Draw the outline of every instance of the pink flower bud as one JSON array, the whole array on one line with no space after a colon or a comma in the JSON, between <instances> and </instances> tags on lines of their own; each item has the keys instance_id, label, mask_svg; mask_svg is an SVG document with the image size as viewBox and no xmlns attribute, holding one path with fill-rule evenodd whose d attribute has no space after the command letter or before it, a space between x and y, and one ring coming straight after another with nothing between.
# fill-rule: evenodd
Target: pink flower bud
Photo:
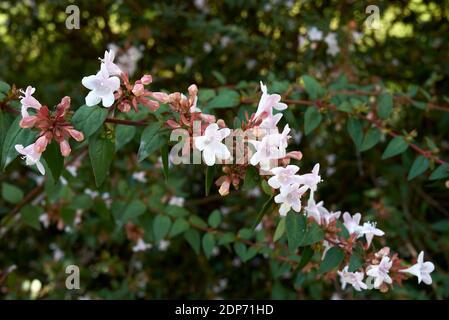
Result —
<instances>
[{"instance_id":1,"label":"pink flower bud","mask_svg":"<svg viewBox=\"0 0 449 320\"><path fill-rule=\"evenodd\" d=\"M292 151L287 154L287 157L298 160L298 161L302 159L303 156L301 152L299 151Z\"/></svg>"},{"instance_id":2,"label":"pink flower bud","mask_svg":"<svg viewBox=\"0 0 449 320\"><path fill-rule=\"evenodd\" d=\"M150 109L150 110L154 111L158 109L159 107L159 103L156 101L155 101L148 99L141 97L143 98L139 98L139 102Z\"/></svg>"},{"instance_id":3,"label":"pink flower bud","mask_svg":"<svg viewBox=\"0 0 449 320\"><path fill-rule=\"evenodd\" d=\"M201 114L201 119L206 122L210 123L214 123L216 121L216 117L214 115L206 114Z\"/></svg>"},{"instance_id":4,"label":"pink flower bud","mask_svg":"<svg viewBox=\"0 0 449 320\"><path fill-rule=\"evenodd\" d=\"M144 75L140 80L143 85L147 85L151 83L152 81L152 76L150 75Z\"/></svg>"},{"instance_id":5,"label":"pink flower bud","mask_svg":"<svg viewBox=\"0 0 449 320\"><path fill-rule=\"evenodd\" d=\"M165 93L161 92L152 92L151 95L153 98L163 103L165 103L169 102L169 95Z\"/></svg>"},{"instance_id":6,"label":"pink flower bud","mask_svg":"<svg viewBox=\"0 0 449 320\"><path fill-rule=\"evenodd\" d=\"M448 188L449 190L449 180L447 180L445 184L446 188Z\"/></svg>"},{"instance_id":7,"label":"pink flower bud","mask_svg":"<svg viewBox=\"0 0 449 320\"><path fill-rule=\"evenodd\" d=\"M225 128L227 127L223 119L220 119L216 122L220 128Z\"/></svg>"},{"instance_id":8,"label":"pink flower bud","mask_svg":"<svg viewBox=\"0 0 449 320\"><path fill-rule=\"evenodd\" d=\"M196 96L198 92L198 89L196 85L194 84L193 84L188 87L188 91L190 96Z\"/></svg>"},{"instance_id":9,"label":"pink flower bud","mask_svg":"<svg viewBox=\"0 0 449 320\"><path fill-rule=\"evenodd\" d=\"M126 113L130 111L131 107L130 103L128 101L124 101L119 104L118 109L122 112Z\"/></svg>"},{"instance_id":10,"label":"pink flower bud","mask_svg":"<svg viewBox=\"0 0 449 320\"><path fill-rule=\"evenodd\" d=\"M22 118L19 124L21 128L32 128L36 122L37 121L37 117L35 116L27 116L23 118Z\"/></svg>"},{"instance_id":11,"label":"pink flower bud","mask_svg":"<svg viewBox=\"0 0 449 320\"><path fill-rule=\"evenodd\" d=\"M219 189L219 193L221 196L225 196L229 194L230 184L230 183L229 179L226 179L221 185Z\"/></svg>"},{"instance_id":12,"label":"pink flower bud","mask_svg":"<svg viewBox=\"0 0 449 320\"><path fill-rule=\"evenodd\" d=\"M59 143L60 145L60 149L62 156L66 157L71 154L71 149L69 143L68 144L67 140L63 140Z\"/></svg>"},{"instance_id":13,"label":"pink flower bud","mask_svg":"<svg viewBox=\"0 0 449 320\"><path fill-rule=\"evenodd\" d=\"M80 142L80 141L84 140L84 137L83 133L77 130L73 129L68 129L69 133L76 141Z\"/></svg>"},{"instance_id":14,"label":"pink flower bud","mask_svg":"<svg viewBox=\"0 0 449 320\"><path fill-rule=\"evenodd\" d=\"M34 145L34 149L37 153L41 153L45 151L47 144L48 146L49 140L44 136L40 136L36 141Z\"/></svg>"},{"instance_id":15,"label":"pink flower bud","mask_svg":"<svg viewBox=\"0 0 449 320\"><path fill-rule=\"evenodd\" d=\"M137 97L138 97L144 94L144 85L140 83L136 83L133 88L132 91L133 94Z\"/></svg>"},{"instance_id":16,"label":"pink flower bud","mask_svg":"<svg viewBox=\"0 0 449 320\"><path fill-rule=\"evenodd\" d=\"M180 128L181 126L175 121L171 119L170 119L166 121L167 125L171 126L170 127L175 129L176 128Z\"/></svg>"}]
</instances>

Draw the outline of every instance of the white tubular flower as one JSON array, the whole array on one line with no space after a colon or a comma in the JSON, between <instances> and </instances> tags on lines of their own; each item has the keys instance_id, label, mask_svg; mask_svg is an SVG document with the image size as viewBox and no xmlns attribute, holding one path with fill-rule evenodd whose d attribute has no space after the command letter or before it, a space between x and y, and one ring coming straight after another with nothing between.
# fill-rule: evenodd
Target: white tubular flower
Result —
<instances>
[{"instance_id":1,"label":"white tubular flower","mask_svg":"<svg viewBox=\"0 0 449 320\"><path fill-rule=\"evenodd\" d=\"M278 113L274 115L270 115L263 120L260 125L259 128L263 129L272 130L276 129L278 123L282 117L282 113Z\"/></svg>"},{"instance_id":2,"label":"white tubular flower","mask_svg":"<svg viewBox=\"0 0 449 320\"><path fill-rule=\"evenodd\" d=\"M323 32L318 29L319 28L313 27L309 29L307 33L308 37L311 41L321 41L323 37Z\"/></svg>"},{"instance_id":3,"label":"white tubular flower","mask_svg":"<svg viewBox=\"0 0 449 320\"><path fill-rule=\"evenodd\" d=\"M383 236L385 233L381 230L376 228L376 223L374 222L365 222L359 229L359 237L365 235L367 242L367 243L369 247L371 243L374 236Z\"/></svg>"},{"instance_id":4,"label":"white tubular flower","mask_svg":"<svg viewBox=\"0 0 449 320\"><path fill-rule=\"evenodd\" d=\"M289 186L294 183L299 183L299 177L295 174L299 171L299 167L295 165L289 165L286 167L278 167L271 169L271 173L275 175L269 179L268 183L272 188L276 189L280 189L285 188Z\"/></svg>"},{"instance_id":5,"label":"white tubular flower","mask_svg":"<svg viewBox=\"0 0 449 320\"><path fill-rule=\"evenodd\" d=\"M435 267L433 263L428 261L424 263L424 253L425 252L421 251L418 256L417 263L414 265L406 269L400 270L398 271L402 272L409 273L417 277L418 279L418 284L422 282L421 281L428 285L432 284L432 279L430 275L433 271L434 271Z\"/></svg>"},{"instance_id":6,"label":"white tubular flower","mask_svg":"<svg viewBox=\"0 0 449 320\"><path fill-rule=\"evenodd\" d=\"M86 106L92 106L97 105L101 101L103 106L109 108L114 102L114 92L118 90L120 86L120 81L118 77L114 76L110 77L109 73L105 64L102 63L100 71L95 75L88 76L82 79L82 83L85 87L91 91L85 98Z\"/></svg>"},{"instance_id":7,"label":"white tubular flower","mask_svg":"<svg viewBox=\"0 0 449 320\"><path fill-rule=\"evenodd\" d=\"M304 174L299 176L300 180L300 183L305 185L309 187L312 192L316 191L317 190L317 186L322 180L321 181L321 176L319 174L320 165L319 164L315 164L313 168L311 173Z\"/></svg>"},{"instance_id":8,"label":"white tubular flower","mask_svg":"<svg viewBox=\"0 0 449 320\"><path fill-rule=\"evenodd\" d=\"M332 32L327 35L324 40L327 44L328 45L327 54L334 56L335 56L340 52L340 48L339 48L337 39L336 34Z\"/></svg>"},{"instance_id":9,"label":"white tubular flower","mask_svg":"<svg viewBox=\"0 0 449 320\"><path fill-rule=\"evenodd\" d=\"M347 212L346 211L343 215L344 226L345 226L349 233L350 234L356 233L358 236L360 232L360 226L361 214L359 213L354 214L351 218L351 215Z\"/></svg>"},{"instance_id":10,"label":"white tubular flower","mask_svg":"<svg viewBox=\"0 0 449 320\"><path fill-rule=\"evenodd\" d=\"M321 224L321 214L319 208L321 208L323 205L323 201L316 203L313 197L313 192L311 192L311 193L308 200L307 206L305 208L305 212L306 210L307 217L311 217L319 224Z\"/></svg>"},{"instance_id":11,"label":"white tubular flower","mask_svg":"<svg viewBox=\"0 0 449 320\"><path fill-rule=\"evenodd\" d=\"M281 204L279 212L281 216L285 216L292 208L296 212L301 212L301 198L303 194L307 191L307 187L299 187L299 185L295 183L281 190L281 193L275 196L274 201Z\"/></svg>"},{"instance_id":12,"label":"white tubular flower","mask_svg":"<svg viewBox=\"0 0 449 320\"><path fill-rule=\"evenodd\" d=\"M272 168L272 160L276 160L284 158L286 155L286 148L287 148L290 129L288 125L286 125L282 133L277 133L269 134L263 137L262 141L252 140L248 141L255 147L256 151L252 156L250 160L251 165L256 166L258 163L262 169L267 171Z\"/></svg>"},{"instance_id":13,"label":"white tubular flower","mask_svg":"<svg viewBox=\"0 0 449 320\"><path fill-rule=\"evenodd\" d=\"M21 90L20 91L22 94L20 102L21 104L21 112L22 118L29 117L28 108L33 108L37 110L38 110L42 107L40 103L37 99L32 96L34 94L35 90L36 89L31 86L27 86L26 90L25 91Z\"/></svg>"},{"instance_id":14,"label":"white tubular flower","mask_svg":"<svg viewBox=\"0 0 449 320\"><path fill-rule=\"evenodd\" d=\"M392 262L388 256L384 256L381 261L380 264L376 265L370 265L367 269L367 275L372 277L375 278L374 287L376 289L380 287L384 282L388 284L392 284L392 280L388 273L389 273L389 271L392 266Z\"/></svg>"},{"instance_id":15,"label":"white tubular flower","mask_svg":"<svg viewBox=\"0 0 449 320\"><path fill-rule=\"evenodd\" d=\"M345 289L347 284L349 284L353 286L356 291L360 291L363 289L368 289L367 285L363 282L364 274L363 272L349 272L348 270L349 266L346 266L343 270L339 271L338 272L343 290Z\"/></svg>"},{"instance_id":16,"label":"white tubular flower","mask_svg":"<svg viewBox=\"0 0 449 320\"><path fill-rule=\"evenodd\" d=\"M148 243L145 243L143 239L141 238L140 237L136 244L133 248L132 247L133 252L138 252L145 251L152 248L152 245Z\"/></svg>"},{"instance_id":17,"label":"white tubular flower","mask_svg":"<svg viewBox=\"0 0 449 320\"><path fill-rule=\"evenodd\" d=\"M260 84L262 92L262 95L260 100L258 106L255 116L259 116L264 112L268 115L272 115L273 113L273 108L277 110L283 110L287 109L288 106L284 103L280 103L281 97L279 94L268 94L266 85L264 85L261 81Z\"/></svg>"},{"instance_id":18,"label":"white tubular flower","mask_svg":"<svg viewBox=\"0 0 449 320\"><path fill-rule=\"evenodd\" d=\"M206 129L203 136L195 137L194 142L196 148L203 153L203 158L205 162L209 167L215 164L217 158L223 160L229 159L231 155L228 149L225 144L221 143L224 138L230 135L230 129L227 128L219 129L219 126L215 123L211 123Z\"/></svg>"},{"instance_id":19,"label":"white tubular flower","mask_svg":"<svg viewBox=\"0 0 449 320\"><path fill-rule=\"evenodd\" d=\"M22 158L26 161L26 165L30 166L32 165L36 165L39 171L43 176L45 173L45 169L40 160L42 153L35 152L35 148L34 144L28 145L30 146L24 147L23 146L23 145L16 144L15 148L17 152L23 155Z\"/></svg>"},{"instance_id":20,"label":"white tubular flower","mask_svg":"<svg viewBox=\"0 0 449 320\"><path fill-rule=\"evenodd\" d=\"M325 225L327 225L334 221L338 220L341 214L341 212L339 211L335 212L331 212L327 210L324 206L320 206L322 207L318 208L319 211L321 216L321 223Z\"/></svg>"},{"instance_id":21,"label":"white tubular flower","mask_svg":"<svg viewBox=\"0 0 449 320\"><path fill-rule=\"evenodd\" d=\"M112 49L109 51L106 50L104 54L104 58L99 58L102 63L103 64L104 64L110 76L119 76L122 72L122 70L114 63L115 53Z\"/></svg>"}]
</instances>

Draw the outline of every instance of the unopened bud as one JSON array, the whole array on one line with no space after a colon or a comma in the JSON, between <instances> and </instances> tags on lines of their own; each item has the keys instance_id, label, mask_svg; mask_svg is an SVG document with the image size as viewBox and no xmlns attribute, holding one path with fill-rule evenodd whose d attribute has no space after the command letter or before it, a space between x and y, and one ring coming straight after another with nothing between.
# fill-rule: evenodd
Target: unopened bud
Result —
<instances>
[{"instance_id":1,"label":"unopened bud","mask_svg":"<svg viewBox=\"0 0 449 320\"><path fill-rule=\"evenodd\" d=\"M64 140L59 143L60 145L60 149L62 156L66 157L71 154L71 149L69 144L67 140Z\"/></svg>"},{"instance_id":2,"label":"unopened bud","mask_svg":"<svg viewBox=\"0 0 449 320\"><path fill-rule=\"evenodd\" d=\"M21 128L29 128L33 127L37 120L37 117L35 116L27 116L23 118L22 118L19 124Z\"/></svg>"},{"instance_id":3,"label":"unopened bud","mask_svg":"<svg viewBox=\"0 0 449 320\"><path fill-rule=\"evenodd\" d=\"M136 96L138 97L144 94L144 88L143 84L139 83L135 84L132 90L132 93Z\"/></svg>"},{"instance_id":4,"label":"unopened bud","mask_svg":"<svg viewBox=\"0 0 449 320\"><path fill-rule=\"evenodd\" d=\"M142 84L145 85L147 85L151 83L152 81L152 76L150 75L145 75L140 79Z\"/></svg>"},{"instance_id":5,"label":"unopened bud","mask_svg":"<svg viewBox=\"0 0 449 320\"><path fill-rule=\"evenodd\" d=\"M37 153L43 153L45 150L48 143L49 142L45 136L40 136L36 141L34 145L34 148Z\"/></svg>"}]
</instances>

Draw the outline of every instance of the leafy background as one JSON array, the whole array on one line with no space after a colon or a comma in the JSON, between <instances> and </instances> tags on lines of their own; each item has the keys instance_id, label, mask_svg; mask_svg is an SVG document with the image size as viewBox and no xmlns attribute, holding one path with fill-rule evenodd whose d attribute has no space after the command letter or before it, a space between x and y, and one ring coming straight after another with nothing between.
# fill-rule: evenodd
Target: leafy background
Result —
<instances>
[{"instance_id":1,"label":"leafy background","mask_svg":"<svg viewBox=\"0 0 449 320\"><path fill-rule=\"evenodd\" d=\"M276 212L270 214L262 231L248 232L266 198L262 191L245 188L222 199L213 186L209 197L204 195L205 168L200 165L171 167L166 183L157 150L140 163L136 158L142 129L117 126L115 131L116 153L105 182L98 190L88 157L80 151L81 164L75 177L65 169L62 173L64 180L56 183L50 178L43 183L17 159L1 174L0 227L0 296L7 298L256 298L323 299L333 298L360 299L443 299L449 297L449 202L444 180L429 180L429 174L436 166L432 162L426 172L409 181L407 177L417 154L410 148L391 159L381 160L390 138L383 133L378 144L364 153L355 147L345 114L322 110L318 116L304 106L292 105L286 118L295 131L293 147L304 152L301 169L310 170L315 162L321 164L324 181L320 186L319 196L328 206L375 219L386 233L380 244L389 246L408 259L421 249L436 266L433 286L417 286L414 279L387 293L342 291L338 283L273 258L272 252L251 252L242 241L221 246L219 233L203 232L210 228L240 239L257 242L272 237L277 220ZM138 74L150 73L154 76L153 90L186 91L188 84L195 83L200 87L200 106L232 123L233 117L255 109L255 104L234 103L235 91L241 99L258 99L258 80L267 82L270 90L295 99L306 99L301 78L305 73L317 79L325 87L349 87L359 89L385 88L394 93L407 93L421 103L401 103L388 112L388 125L444 159L448 159L449 112L427 108L424 102L447 104L449 61L448 35L449 1L375 1L380 10L382 25L380 30L364 30L366 1L126 1L3 1L0 5L0 79L23 88L29 84L37 87L37 97L52 107L64 94L72 97L72 107L82 106L86 91L79 82L83 76L97 72L99 57L110 42L123 47L134 45L143 49ZM326 43L300 46L297 38L313 26L337 32L341 51L335 58L326 54ZM123 226L129 220L145 230L145 240L153 244L153 250L135 254ZM70 263L81 267L81 290L66 291L64 269ZM73 2L81 8L81 30L65 29L65 7ZM45 229L37 219L42 212L54 213L72 230L60 230L55 224ZM17 214L13 209L37 188L43 192ZM370 107L368 97L346 96L355 109ZM2 111L1 142L13 119ZM174 195L187 198L183 207L169 206L166 202ZM141 183L132 178L132 173L145 170L149 181ZM350 39L352 30L363 31L363 38L356 43ZM211 103L212 96L221 94L224 86L227 90L224 101ZM42 283L39 292L29 291L32 280ZM163 238L170 239L169 248L162 248L156 243ZM82 209L82 223L74 224L77 209ZM179 234L174 234L173 223L181 218L189 223L178 222ZM100 192L95 198L85 193L86 188ZM201 96L201 89L207 89L210 96ZM143 115L131 115L136 120Z\"/></svg>"}]
</instances>

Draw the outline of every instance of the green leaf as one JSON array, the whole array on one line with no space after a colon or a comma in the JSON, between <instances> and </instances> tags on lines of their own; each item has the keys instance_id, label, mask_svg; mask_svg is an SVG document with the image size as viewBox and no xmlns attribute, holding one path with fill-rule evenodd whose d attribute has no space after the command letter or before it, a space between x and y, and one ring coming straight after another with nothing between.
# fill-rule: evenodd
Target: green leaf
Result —
<instances>
[{"instance_id":1,"label":"green leaf","mask_svg":"<svg viewBox=\"0 0 449 320\"><path fill-rule=\"evenodd\" d=\"M324 239L325 235L324 230L314 221L310 223L308 227L304 238L300 245L303 246L308 246L321 241Z\"/></svg>"},{"instance_id":2,"label":"green leaf","mask_svg":"<svg viewBox=\"0 0 449 320\"><path fill-rule=\"evenodd\" d=\"M449 219L445 219L431 225L431 228L436 231L441 232L449 232Z\"/></svg>"},{"instance_id":3,"label":"green leaf","mask_svg":"<svg viewBox=\"0 0 449 320\"><path fill-rule=\"evenodd\" d=\"M18 116L9 128L3 143L2 154L1 168L4 170L7 166L10 163L17 157L18 153L15 148L15 144L20 144L25 147L32 143L33 139L35 139L36 133L35 131L29 129L25 129L21 128L19 124L22 116Z\"/></svg>"},{"instance_id":4,"label":"green leaf","mask_svg":"<svg viewBox=\"0 0 449 320\"><path fill-rule=\"evenodd\" d=\"M30 205L25 205L20 211L20 215L23 222L28 225L38 230L41 228L39 218L42 213L42 209L38 207Z\"/></svg>"},{"instance_id":5,"label":"green leaf","mask_svg":"<svg viewBox=\"0 0 449 320\"><path fill-rule=\"evenodd\" d=\"M359 254L355 252L354 251L350 258L349 263L348 271L350 272L354 272L356 271L363 266L363 261Z\"/></svg>"},{"instance_id":6,"label":"green leaf","mask_svg":"<svg viewBox=\"0 0 449 320\"><path fill-rule=\"evenodd\" d=\"M112 162L115 151L115 145L113 141L107 137L105 133L101 132L93 136L89 140L89 155L95 179L95 182L98 188L103 183L108 174L110 166Z\"/></svg>"},{"instance_id":7,"label":"green leaf","mask_svg":"<svg viewBox=\"0 0 449 320\"><path fill-rule=\"evenodd\" d=\"M169 176L169 153L168 144L164 144L161 148L161 160L162 158L163 171L165 179L168 180Z\"/></svg>"},{"instance_id":8,"label":"green leaf","mask_svg":"<svg viewBox=\"0 0 449 320\"><path fill-rule=\"evenodd\" d=\"M121 216L119 220L123 224L128 222L131 221L135 222L138 217L145 213L147 209L145 203L139 200L132 200L126 207Z\"/></svg>"},{"instance_id":9,"label":"green leaf","mask_svg":"<svg viewBox=\"0 0 449 320\"><path fill-rule=\"evenodd\" d=\"M22 190L15 186L5 182L3 182L2 185L2 198L6 201L10 203L15 204L19 203L23 198L24 195Z\"/></svg>"},{"instance_id":10,"label":"green leaf","mask_svg":"<svg viewBox=\"0 0 449 320\"><path fill-rule=\"evenodd\" d=\"M391 94L387 93L383 93L378 97L377 106L377 112L379 117L383 119L387 119L390 115L392 111L393 107L393 97Z\"/></svg>"},{"instance_id":11,"label":"green leaf","mask_svg":"<svg viewBox=\"0 0 449 320\"><path fill-rule=\"evenodd\" d=\"M442 163L438 168L433 171L429 178L431 180L435 180L444 179L449 177L449 163Z\"/></svg>"},{"instance_id":12,"label":"green leaf","mask_svg":"<svg viewBox=\"0 0 449 320\"><path fill-rule=\"evenodd\" d=\"M305 113L304 118L304 126L305 134L307 135L311 133L314 129L318 127L322 120L322 116L321 114L316 107L310 106L312 107L308 107Z\"/></svg>"},{"instance_id":13,"label":"green leaf","mask_svg":"<svg viewBox=\"0 0 449 320\"><path fill-rule=\"evenodd\" d=\"M221 85L225 85L226 83L226 79L223 74L215 70L213 70L212 73L214 76L218 81Z\"/></svg>"},{"instance_id":14,"label":"green leaf","mask_svg":"<svg viewBox=\"0 0 449 320\"><path fill-rule=\"evenodd\" d=\"M421 155L417 157L413 163L408 175L408 179L409 181L420 175L426 171L428 169L429 165L429 160L425 157Z\"/></svg>"},{"instance_id":15,"label":"green leaf","mask_svg":"<svg viewBox=\"0 0 449 320\"><path fill-rule=\"evenodd\" d=\"M200 251L200 235L198 231L194 229L188 229L184 234L184 236L186 240L190 245L196 254L198 255Z\"/></svg>"},{"instance_id":16,"label":"green leaf","mask_svg":"<svg viewBox=\"0 0 449 320\"><path fill-rule=\"evenodd\" d=\"M73 223L75 219L76 215L76 209L74 209L70 207L63 207L60 212L61 217L65 225L69 226L73 226Z\"/></svg>"},{"instance_id":17,"label":"green leaf","mask_svg":"<svg viewBox=\"0 0 449 320\"><path fill-rule=\"evenodd\" d=\"M212 228L216 228L220 225L221 221L221 214L219 210L214 210L210 215L208 219L208 223Z\"/></svg>"},{"instance_id":18,"label":"green leaf","mask_svg":"<svg viewBox=\"0 0 449 320\"><path fill-rule=\"evenodd\" d=\"M136 133L136 127L132 126L124 125L117 125L115 129L115 145L116 151L120 150L122 148L133 139Z\"/></svg>"},{"instance_id":19,"label":"green leaf","mask_svg":"<svg viewBox=\"0 0 449 320\"><path fill-rule=\"evenodd\" d=\"M0 92L6 93L10 91L11 88L9 84L5 82L0 80Z\"/></svg>"},{"instance_id":20,"label":"green leaf","mask_svg":"<svg viewBox=\"0 0 449 320\"><path fill-rule=\"evenodd\" d=\"M174 237L184 232L189 229L190 226L188 222L183 218L177 218L173 224L169 234L170 237Z\"/></svg>"},{"instance_id":21,"label":"green leaf","mask_svg":"<svg viewBox=\"0 0 449 320\"><path fill-rule=\"evenodd\" d=\"M245 259L246 251L246 245L244 243L240 242L236 242L234 245L234 249L238 256L243 260Z\"/></svg>"},{"instance_id":22,"label":"green leaf","mask_svg":"<svg viewBox=\"0 0 449 320\"><path fill-rule=\"evenodd\" d=\"M159 214L155 218L153 222L153 228L154 238L155 242L158 242L164 238L168 233L170 229L171 225L171 219L167 216Z\"/></svg>"},{"instance_id":23,"label":"green leaf","mask_svg":"<svg viewBox=\"0 0 449 320\"><path fill-rule=\"evenodd\" d=\"M243 262L245 262L249 260L255 256L257 254L257 250L253 247L247 247L244 243L240 242L236 242L234 245L234 249L238 256L240 257Z\"/></svg>"},{"instance_id":24,"label":"green leaf","mask_svg":"<svg viewBox=\"0 0 449 320\"><path fill-rule=\"evenodd\" d=\"M211 233L206 233L203 237L202 242L203 250L207 258L208 258L211 256L213 249L215 245L215 239L213 234Z\"/></svg>"},{"instance_id":25,"label":"green leaf","mask_svg":"<svg viewBox=\"0 0 449 320\"><path fill-rule=\"evenodd\" d=\"M84 105L77 109L71 120L74 127L83 133L85 138L86 139L96 132L102 125L107 117L108 113L108 109L97 106L90 107L86 105Z\"/></svg>"},{"instance_id":26,"label":"green leaf","mask_svg":"<svg viewBox=\"0 0 449 320\"><path fill-rule=\"evenodd\" d=\"M366 151L374 147L380 140L381 136L381 131L374 127L371 127L366 133L363 139L360 149L361 152Z\"/></svg>"},{"instance_id":27,"label":"green leaf","mask_svg":"<svg viewBox=\"0 0 449 320\"><path fill-rule=\"evenodd\" d=\"M286 221L285 217L281 217L279 220L278 224L275 231L273 238L273 242L275 242L279 240L283 235L285 233L285 229Z\"/></svg>"},{"instance_id":28,"label":"green leaf","mask_svg":"<svg viewBox=\"0 0 449 320\"><path fill-rule=\"evenodd\" d=\"M206 89L202 88L198 93L198 98L201 104L202 105L203 105L208 101L215 97L215 90L211 89Z\"/></svg>"},{"instance_id":29,"label":"green leaf","mask_svg":"<svg viewBox=\"0 0 449 320\"><path fill-rule=\"evenodd\" d=\"M244 228L239 230L238 235L239 238L247 240L251 239L251 238L253 234L252 229L246 228Z\"/></svg>"},{"instance_id":30,"label":"green leaf","mask_svg":"<svg viewBox=\"0 0 449 320\"><path fill-rule=\"evenodd\" d=\"M303 240L306 232L306 219L304 215L291 211L287 213L286 222L286 229L287 233L288 247L290 252L294 252L296 250Z\"/></svg>"},{"instance_id":31,"label":"green leaf","mask_svg":"<svg viewBox=\"0 0 449 320\"><path fill-rule=\"evenodd\" d=\"M384 152L382 156L383 160L400 154L404 152L408 149L409 146L405 139L401 136L397 136L391 140Z\"/></svg>"},{"instance_id":32,"label":"green leaf","mask_svg":"<svg viewBox=\"0 0 449 320\"><path fill-rule=\"evenodd\" d=\"M3 143L5 139L9 127L12 122L13 122L11 114L1 111L0 112L0 162L1 160L2 151L3 147Z\"/></svg>"},{"instance_id":33,"label":"green leaf","mask_svg":"<svg viewBox=\"0 0 449 320\"><path fill-rule=\"evenodd\" d=\"M228 89L221 89L218 93L218 95L213 98L207 105L207 110L213 109L216 108L221 108L234 107L239 105L240 103L240 96L238 92L234 90Z\"/></svg>"},{"instance_id":34,"label":"green leaf","mask_svg":"<svg viewBox=\"0 0 449 320\"><path fill-rule=\"evenodd\" d=\"M252 229L255 229L257 226L261 221L264 215L268 212L272 205L272 201L273 197L272 194L264 204L258 214L256 220L253 225Z\"/></svg>"},{"instance_id":35,"label":"green leaf","mask_svg":"<svg viewBox=\"0 0 449 320\"><path fill-rule=\"evenodd\" d=\"M215 171L215 166L208 166L206 167L205 178L205 195L208 196L210 192L211 187L213 183Z\"/></svg>"},{"instance_id":36,"label":"green leaf","mask_svg":"<svg viewBox=\"0 0 449 320\"><path fill-rule=\"evenodd\" d=\"M342 249L338 247L331 247L327 252L320 266L319 273L324 273L329 271L339 266L340 264L343 260L345 255Z\"/></svg>"},{"instance_id":37,"label":"green leaf","mask_svg":"<svg viewBox=\"0 0 449 320\"><path fill-rule=\"evenodd\" d=\"M219 239L218 244L221 245L226 245L233 242L235 239L235 235L233 233L229 232L228 232L221 235L219 235Z\"/></svg>"},{"instance_id":38,"label":"green leaf","mask_svg":"<svg viewBox=\"0 0 449 320\"><path fill-rule=\"evenodd\" d=\"M158 122L155 122L146 127L142 134L139 148L138 153L138 161L141 162L154 152L164 145L166 141L160 133L160 129L162 124Z\"/></svg>"},{"instance_id":39,"label":"green leaf","mask_svg":"<svg viewBox=\"0 0 449 320\"><path fill-rule=\"evenodd\" d=\"M208 226L204 220L198 216L196 215L191 215L189 218L189 222L194 226L204 229L208 228Z\"/></svg>"},{"instance_id":40,"label":"green leaf","mask_svg":"<svg viewBox=\"0 0 449 320\"><path fill-rule=\"evenodd\" d=\"M253 189L258 186L258 185L260 181L260 176L256 167L250 166L248 166L245 173L243 188L245 190L249 190Z\"/></svg>"},{"instance_id":41,"label":"green leaf","mask_svg":"<svg viewBox=\"0 0 449 320\"><path fill-rule=\"evenodd\" d=\"M309 246L308 246L304 248L301 253L301 259L297 267L300 270L310 261L314 254L314 250Z\"/></svg>"},{"instance_id":42,"label":"green leaf","mask_svg":"<svg viewBox=\"0 0 449 320\"><path fill-rule=\"evenodd\" d=\"M310 99L315 100L321 98L325 95L326 92L318 82L313 78L307 75L303 75L302 78L304 85L305 90L308 94L310 98Z\"/></svg>"},{"instance_id":43,"label":"green leaf","mask_svg":"<svg viewBox=\"0 0 449 320\"><path fill-rule=\"evenodd\" d=\"M359 151L362 143L363 137L362 125L359 119L352 117L348 119L347 126L347 130L357 149Z\"/></svg>"},{"instance_id":44,"label":"green leaf","mask_svg":"<svg viewBox=\"0 0 449 320\"><path fill-rule=\"evenodd\" d=\"M54 141L47 145L46 149L42 155L45 160L47 165L51 172L53 179L55 183L58 181L64 167L64 158L61 154L59 146L57 142L55 141Z\"/></svg>"}]
</instances>

